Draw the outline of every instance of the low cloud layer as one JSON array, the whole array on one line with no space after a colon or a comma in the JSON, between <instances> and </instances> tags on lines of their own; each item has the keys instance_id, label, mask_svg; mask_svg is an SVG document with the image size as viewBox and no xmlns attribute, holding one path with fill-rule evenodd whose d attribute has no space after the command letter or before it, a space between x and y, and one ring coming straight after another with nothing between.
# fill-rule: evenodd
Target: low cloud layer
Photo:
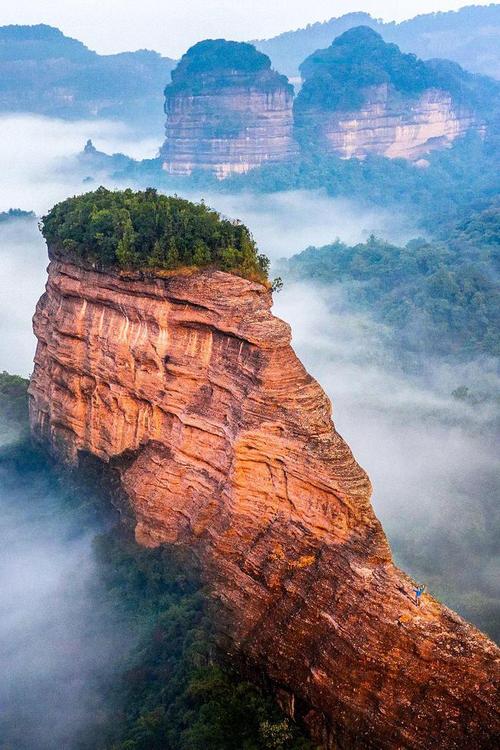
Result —
<instances>
[{"instance_id":1,"label":"low cloud layer","mask_svg":"<svg viewBox=\"0 0 500 750\"><path fill-rule=\"evenodd\" d=\"M80 152L89 138L95 142L96 147L108 153L123 152L135 158L145 158L155 156L159 145L155 140L139 137L124 125L107 121L88 121L70 122L38 116L24 115L1 115L0 128L2 135L0 142L0 166L2 177L0 188L0 212L15 206L42 214L55 203L76 192L83 192L90 189L82 184L81 177L67 170L65 160Z\"/></svg>"},{"instance_id":2,"label":"low cloud layer","mask_svg":"<svg viewBox=\"0 0 500 750\"><path fill-rule=\"evenodd\" d=\"M366 316L350 313L340 286L323 291L311 284L288 284L276 298L274 312L292 325L294 347L307 368L317 379L332 399L335 424L372 480L374 508L397 551L401 563L426 572L431 583L439 578L438 594L447 594L451 606L463 606L472 617L476 605L471 599L474 590L496 608L500 597L500 559L487 545L489 529L496 525L495 503L500 489L495 442L499 408L490 402L475 406L455 400L451 392L464 384L480 391L496 392L498 384L494 363L483 360L461 365L449 365L436 360L427 362L411 375L400 369L397 356L391 349L389 331ZM444 550L456 559L457 567L449 572L449 580L442 584Z\"/></svg>"}]
</instances>

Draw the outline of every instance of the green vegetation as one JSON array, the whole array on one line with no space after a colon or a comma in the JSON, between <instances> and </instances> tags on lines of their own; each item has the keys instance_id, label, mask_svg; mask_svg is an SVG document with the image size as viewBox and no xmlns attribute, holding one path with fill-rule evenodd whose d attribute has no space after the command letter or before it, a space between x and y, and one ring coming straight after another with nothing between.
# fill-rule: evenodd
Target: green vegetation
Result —
<instances>
[{"instance_id":1,"label":"green vegetation","mask_svg":"<svg viewBox=\"0 0 500 750\"><path fill-rule=\"evenodd\" d=\"M162 105L162 91L175 61L150 50L141 50L101 56L80 42L65 35L56 28L43 24L32 25L13 25L0 27L0 75L1 89L0 112L27 112L68 119L91 118L115 118L141 127L151 133L159 133L163 124Z\"/></svg>"},{"instance_id":2,"label":"green vegetation","mask_svg":"<svg viewBox=\"0 0 500 750\"><path fill-rule=\"evenodd\" d=\"M102 747L111 750L266 750L312 750L312 746L293 723L284 718L271 699L256 686L239 678L237 672L220 658L214 641L213 628L204 593L191 563L170 548L147 550L139 548L135 542L116 530L96 538L95 545L101 580L101 599L127 624L140 634L137 646L127 656L121 677L115 681L108 703L110 714L108 722L98 730ZM92 732L82 740L82 748L94 749L96 739Z\"/></svg>"},{"instance_id":3,"label":"green vegetation","mask_svg":"<svg viewBox=\"0 0 500 750\"><path fill-rule=\"evenodd\" d=\"M28 219L35 219L35 214L31 211L26 211L21 209L15 208L17 209L10 208L8 211L0 212L0 224L11 220L30 218Z\"/></svg>"},{"instance_id":4,"label":"green vegetation","mask_svg":"<svg viewBox=\"0 0 500 750\"><path fill-rule=\"evenodd\" d=\"M378 33L365 26L360 26L347 31L333 41L332 45L326 49L316 51L303 62L300 69L304 82L296 101L296 108L298 112L313 106L328 110L346 110L359 108L364 100L362 88L387 83L406 95L414 96L432 85L433 78L425 63L412 54L402 54L396 44L387 44Z\"/></svg>"},{"instance_id":5,"label":"green vegetation","mask_svg":"<svg viewBox=\"0 0 500 750\"><path fill-rule=\"evenodd\" d=\"M185 267L213 267L266 283L269 260L258 252L255 243L248 230L242 223L225 219L202 203L195 204L181 198L162 195L150 188L140 193L131 190L111 191L101 187L95 191L68 199L56 205L42 221L42 233L53 251L74 256L104 267L113 266L123 269L138 269L173 270Z\"/></svg>"},{"instance_id":6,"label":"green vegetation","mask_svg":"<svg viewBox=\"0 0 500 750\"><path fill-rule=\"evenodd\" d=\"M5 442L22 437L27 435L29 431L28 418L28 397L27 392L28 380L16 375L11 375L4 371L0 373L0 425L2 432L0 439L0 446Z\"/></svg>"},{"instance_id":7,"label":"green vegetation","mask_svg":"<svg viewBox=\"0 0 500 750\"><path fill-rule=\"evenodd\" d=\"M4 373L0 376L0 427L6 415L16 420L21 440L0 448L0 487L15 498L17 505L32 503L35 518L46 517L47 524L72 539L94 532L95 573L92 577L91 590L79 593L89 605L87 631L99 644L113 632L120 633L120 653L109 655L115 667L102 673L98 664L86 684L85 705L80 708L89 721L71 746L72 750L313 750L313 746L297 726L280 712L269 693L244 679L233 664L218 651L215 641L213 618L195 564L175 548L166 546L152 550L139 547L129 532L121 526L112 527L113 516L103 492L98 467L89 466L78 477L60 476L41 450L31 444L27 436L27 380ZM17 747L24 706L8 706L0 718L1 747ZM75 650L92 648L93 641L75 645Z\"/></svg>"},{"instance_id":8,"label":"green vegetation","mask_svg":"<svg viewBox=\"0 0 500 750\"><path fill-rule=\"evenodd\" d=\"M495 43L500 23L500 9L498 4L486 6L470 5L458 11L429 13L399 23L382 21L362 12L352 12L324 22L309 24L304 28L283 33L273 38L256 42L257 47L271 57L275 68L290 76L297 76L300 63L315 50L327 47L334 39L347 30L361 25L370 27L379 32L387 42L396 42L402 49L409 49L425 60L438 57L456 61L468 70L496 77L498 73L498 47Z\"/></svg>"},{"instance_id":9,"label":"green vegetation","mask_svg":"<svg viewBox=\"0 0 500 750\"><path fill-rule=\"evenodd\" d=\"M498 241L500 226L500 207L497 202L480 212L473 212L448 234L447 241L412 240L404 247L397 247L372 236L367 242L350 247L338 241L320 248L309 248L285 262L281 271L283 277L298 280L310 279L325 284L341 284L352 307L370 312L377 319L389 325L397 348L409 352L424 352L467 359L482 354L500 356L500 292L496 275L498 268Z\"/></svg>"},{"instance_id":10,"label":"green vegetation","mask_svg":"<svg viewBox=\"0 0 500 750\"><path fill-rule=\"evenodd\" d=\"M392 207L418 221L425 232L443 233L457 224L465 212L469 213L472 208L484 208L498 193L499 160L497 144L471 133L467 137L457 140L452 148L428 154L429 167L420 169L407 160L370 156L363 160L341 158L324 154L319 151L312 151L286 164L267 164L244 175L230 177L215 187L222 191L249 190L262 193L302 189L325 189L332 197L344 197L366 205Z\"/></svg>"},{"instance_id":11,"label":"green vegetation","mask_svg":"<svg viewBox=\"0 0 500 750\"><path fill-rule=\"evenodd\" d=\"M195 93L199 93L208 86L214 90L237 84L257 86L268 92L282 87L294 91L286 77L272 70L269 57L256 49L253 45L245 42L228 41L224 39L207 39L192 46L182 57L177 66L171 73L172 83L166 86L165 93L167 101L181 91Z\"/></svg>"},{"instance_id":12,"label":"green vegetation","mask_svg":"<svg viewBox=\"0 0 500 750\"><path fill-rule=\"evenodd\" d=\"M470 106L477 107L484 103L490 108L500 86L495 81L467 73L456 63L442 60L422 61L413 54L402 53L397 45L385 42L379 34L367 26L360 26L347 31L335 39L330 47L315 52L302 63L300 69L304 82L295 103L295 110L299 118L298 125L300 130L300 114L308 111L320 109L328 111L359 109L363 104L367 87L385 84L391 85L391 90L405 97L413 97L432 87L447 90L456 101L465 102Z\"/></svg>"}]
</instances>

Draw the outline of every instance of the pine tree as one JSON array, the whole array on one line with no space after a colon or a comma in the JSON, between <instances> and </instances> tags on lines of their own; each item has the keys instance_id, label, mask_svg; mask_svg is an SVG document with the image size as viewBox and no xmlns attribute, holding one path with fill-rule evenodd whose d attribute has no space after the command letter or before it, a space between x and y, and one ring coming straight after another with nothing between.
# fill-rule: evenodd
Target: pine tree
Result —
<instances>
[{"instance_id":1,"label":"pine tree","mask_svg":"<svg viewBox=\"0 0 500 750\"><path fill-rule=\"evenodd\" d=\"M209 249L203 241L199 240L195 242L193 257L193 261L194 265L202 267L210 264L211 260L211 254Z\"/></svg>"},{"instance_id":2,"label":"pine tree","mask_svg":"<svg viewBox=\"0 0 500 750\"><path fill-rule=\"evenodd\" d=\"M154 268L162 268L166 267L166 261L164 249L158 239L154 243L152 252L148 258L148 265Z\"/></svg>"},{"instance_id":3,"label":"pine tree","mask_svg":"<svg viewBox=\"0 0 500 750\"><path fill-rule=\"evenodd\" d=\"M175 243L173 239L170 239L167 254L166 256L165 267L169 269L173 269L179 266L180 263L179 252Z\"/></svg>"}]
</instances>

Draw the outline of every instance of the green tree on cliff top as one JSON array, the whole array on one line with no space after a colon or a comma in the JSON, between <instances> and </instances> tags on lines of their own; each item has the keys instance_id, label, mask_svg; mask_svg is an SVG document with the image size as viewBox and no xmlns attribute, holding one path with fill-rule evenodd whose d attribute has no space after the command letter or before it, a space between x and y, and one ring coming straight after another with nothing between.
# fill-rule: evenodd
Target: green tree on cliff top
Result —
<instances>
[{"instance_id":1,"label":"green tree on cliff top","mask_svg":"<svg viewBox=\"0 0 500 750\"><path fill-rule=\"evenodd\" d=\"M213 267L266 283L269 261L264 255L260 254L248 229L242 223L223 218L203 203L196 204L176 196L165 196L150 188L137 192L131 190L113 191L100 187L96 191L69 198L55 206L42 220L42 233L53 252L79 258L103 267L115 266L122 269L144 269L173 270L182 267Z\"/></svg>"}]
</instances>

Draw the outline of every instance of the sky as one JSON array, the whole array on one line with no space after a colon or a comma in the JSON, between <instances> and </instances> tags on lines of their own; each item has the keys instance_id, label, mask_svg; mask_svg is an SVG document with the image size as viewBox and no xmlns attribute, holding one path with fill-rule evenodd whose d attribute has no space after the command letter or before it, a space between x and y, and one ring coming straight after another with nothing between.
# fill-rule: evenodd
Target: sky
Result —
<instances>
[{"instance_id":1,"label":"sky","mask_svg":"<svg viewBox=\"0 0 500 750\"><path fill-rule=\"evenodd\" d=\"M110 53L143 48L155 49L168 56L178 57L192 44L204 38L222 37L240 40L267 38L283 32L354 11L365 11L385 20L401 20L428 12L455 10L467 4L464 0L360 0L354 3L349 0L255 0L140 0L26 0L0 3L0 25L45 23L58 27L68 35L77 38L100 53ZM490 3L475 0L470 4L485 5Z\"/></svg>"}]
</instances>

